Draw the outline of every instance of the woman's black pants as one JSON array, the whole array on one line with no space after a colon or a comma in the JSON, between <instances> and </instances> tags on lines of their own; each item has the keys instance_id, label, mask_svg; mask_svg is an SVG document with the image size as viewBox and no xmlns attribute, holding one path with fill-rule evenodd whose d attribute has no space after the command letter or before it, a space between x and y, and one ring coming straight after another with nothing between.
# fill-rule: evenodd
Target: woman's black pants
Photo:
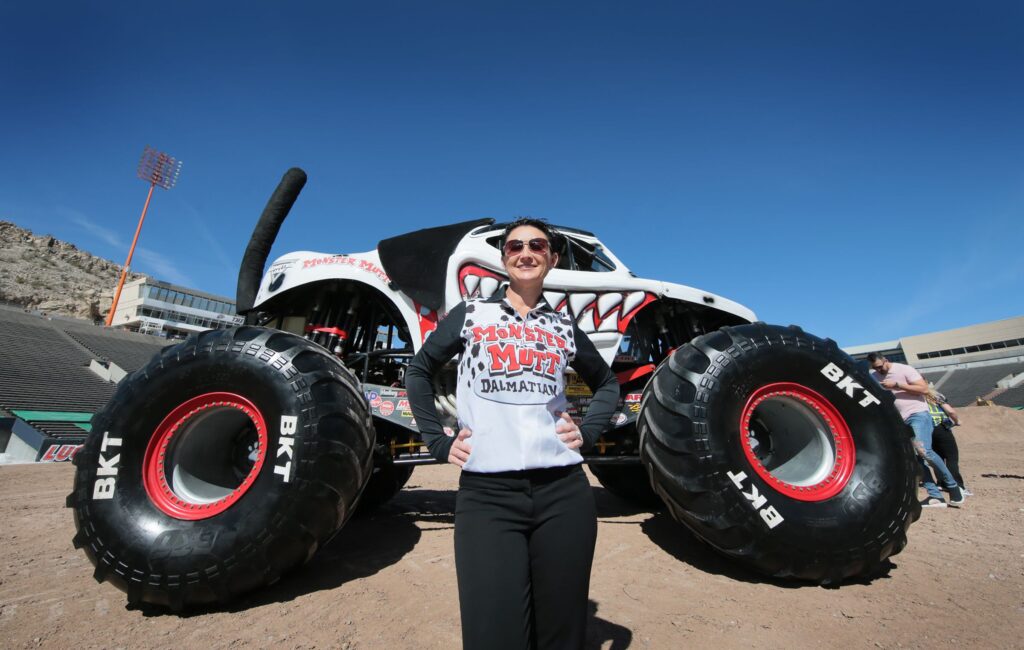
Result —
<instances>
[{"instance_id":1,"label":"woman's black pants","mask_svg":"<svg viewBox=\"0 0 1024 650\"><path fill-rule=\"evenodd\" d=\"M954 478L961 487L966 487L959 469L959 454L957 442L951 429L947 424L943 423L934 428L932 442L932 448L944 461Z\"/></svg>"},{"instance_id":2,"label":"woman's black pants","mask_svg":"<svg viewBox=\"0 0 1024 650\"><path fill-rule=\"evenodd\" d=\"M590 572L595 548L597 526L595 506L588 480L580 465L565 467L486 474L463 471L460 478L455 517L455 550L464 650L582 649L586 630Z\"/></svg>"}]
</instances>

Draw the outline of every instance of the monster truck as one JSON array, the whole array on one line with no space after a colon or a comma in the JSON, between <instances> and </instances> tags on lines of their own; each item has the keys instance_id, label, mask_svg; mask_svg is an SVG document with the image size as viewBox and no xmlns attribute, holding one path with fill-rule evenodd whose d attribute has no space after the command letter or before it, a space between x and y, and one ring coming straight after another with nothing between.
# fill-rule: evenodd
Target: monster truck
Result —
<instances>
[{"instance_id":1,"label":"monster truck","mask_svg":"<svg viewBox=\"0 0 1024 650\"><path fill-rule=\"evenodd\" d=\"M128 602L173 607L224 602L274 581L312 556L356 511L384 503L404 485L416 465L434 462L422 446L402 383L405 366L447 311L467 297L490 297L504 279L497 244L504 225L485 219L426 229L382 240L374 251L352 255L301 251L280 256L262 274L272 242L306 179L301 169L287 172L257 225L240 268L237 305L247 324L234 329L206 331L161 352L148 365L122 380L111 402L94 417L90 437L77 457L74 489L68 500L78 529L73 543L87 552L99 581L108 580L127 593ZM584 456L594 475L611 493L650 504L656 502L717 551L767 575L827 583L872 575L887 558L904 548L908 526L920 515L911 442L889 396L831 341L788 327L758 323L749 308L688 286L638 278L590 232L554 225L561 237L559 262L546 279L544 297L551 306L571 314L618 376L622 395L610 429ZM436 379L437 409L443 419L456 428L455 362ZM590 390L571 373L565 379L574 418L585 414Z\"/></svg>"}]
</instances>

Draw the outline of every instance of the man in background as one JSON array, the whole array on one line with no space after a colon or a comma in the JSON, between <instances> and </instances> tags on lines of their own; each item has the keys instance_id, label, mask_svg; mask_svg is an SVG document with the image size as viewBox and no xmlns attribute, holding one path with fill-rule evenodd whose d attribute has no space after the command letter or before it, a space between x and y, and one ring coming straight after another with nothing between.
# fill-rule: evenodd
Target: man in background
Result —
<instances>
[{"instance_id":1,"label":"man in background","mask_svg":"<svg viewBox=\"0 0 1024 650\"><path fill-rule=\"evenodd\" d=\"M873 378L894 394L896 407L904 421L914 432L913 442L924 471L923 485L928 495L921 503L922 507L947 507L946 502L939 488L933 480L929 465L934 469L938 478L950 493L949 505L960 505L965 501L957 482L943 461L932 447L933 423L925 396L930 392L927 381L911 366L890 361L876 351L867 355Z\"/></svg>"}]
</instances>

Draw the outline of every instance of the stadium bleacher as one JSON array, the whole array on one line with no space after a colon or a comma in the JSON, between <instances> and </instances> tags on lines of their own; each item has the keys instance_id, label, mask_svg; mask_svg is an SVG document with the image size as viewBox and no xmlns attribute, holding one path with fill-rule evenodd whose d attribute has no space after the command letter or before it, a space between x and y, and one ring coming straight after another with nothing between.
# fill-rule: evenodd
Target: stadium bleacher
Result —
<instances>
[{"instance_id":1,"label":"stadium bleacher","mask_svg":"<svg viewBox=\"0 0 1024 650\"><path fill-rule=\"evenodd\" d=\"M91 352L97 360L106 359L115 363L128 373L142 367L163 347L169 344L166 340L147 335L111 330L104 330L94 327L89 330L84 329L79 325L60 324L65 333Z\"/></svg>"},{"instance_id":2,"label":"stadium bleacher","mask_svg":"<svg viewBox=\"0 0 1024 650\"><path fill-rule=\"evenodd\" d=\"M116 386L93 373L89 367L93 360L116 364L127 372L141 367L168 342L155 337L107 330L84 321L47 317L4 306L0 310L0 416L16 424L13 434L43 457L50 448L80 445L89 428L88 421L113 395ZM12 433L8 430L6 441L10 441Z\"/></svg>"},{"instance_id":3,"label":"stadium bleacher","mask_svg":"<svg viewBox=\"0 0 1024 650\"><path fill-rule=\"evenodd\" d=\"M73 411L94 410L103 404L113 393L113 387L88 370L91 356L63 337L58 329L46 325L47 321L38 318L36 323L18 322L3 312L3 326L0 330L0 406L8 410L22 409L36 411Z\"/></svg>"},{"instance_id":4,"label":"stadium bleacher","mask_svg":"<svg viewBox=\"0 0 1024 650\"><path fill-rule=\"evenodd\" d=\"M1000 406L1005 406L1015 408L1020 408L1024 407L1024 385L1020 385L999 394L992 398L993 403Z\"/></svg>"},{"instance_id":5,"label":"stadium bleacher","mask_svg":"<svg viewBox=\"0 0 1024 650\"><path fill-rule=\"evenodd\" d=\"M984 397L997 389L997 382L1010 375L1015 375L1024 372L1024 363L1012 362L995 365L989 365L976 367L956 368L940 384L937 380L943 377L948 371L931 372L922 371L922 376L935 383L939 392L943 393L949 403L955 407L973 405L978 397ZM1024 392L1019 385L996 396L992 401L1000 405L1014 407L1024 406Z\"/></svg>"},{"instance_id":6,"label":"stadium bleacher","mask_svg":"<svg viewBox=\"0 0 1024 650\"><path fill-rule=\"evenodd\" d=\"M944 369L935 371L930 371L925 368L920 371L922 376L940 392L942 392L942 387L945 382L952 371Z\"/></svg>"}]
</instances>

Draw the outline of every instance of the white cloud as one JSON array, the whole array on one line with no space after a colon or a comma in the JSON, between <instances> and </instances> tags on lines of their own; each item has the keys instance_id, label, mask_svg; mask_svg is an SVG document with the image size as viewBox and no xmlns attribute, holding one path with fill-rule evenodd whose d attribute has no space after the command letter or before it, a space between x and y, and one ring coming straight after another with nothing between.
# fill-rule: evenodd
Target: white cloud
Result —
<instances>
[{"instance_id":1,"label":"white cloud","mask_svg":"<svg viewBox=\"0 0 1024 650\"><path fill-rule=\"evenodd\" d=\"M57 206L54 211L60 216L69 220L103 242L112 247L122 249L127 249L127 243L123 242L114 232L94 222L85 214L80 211L64 206Z\"/></svg>"},{"instance_id":2,"label":"white cloud","mask_svg":"<svg viewBox=\"0 0 1024 650\"><path fill-rule=\"evenodd\" d=\"M196 286L191 278L179 270L178 266L171 260L158 252L142 247L136 247L136 258L141 262L142 268L137 264L133 264L133 271L151 274L155 279L166 281L186 287L192 287Z\"/></svg>"},{"instance_id":3,"label":"white cloud","mask_svg":"<svg viewBox=\"0 0 1024 650\"><path fill-rule=\"evenodd\" d=\"M229 277L237 272L238 262L232 262L221 245L220 241L213 235L207 225L207 220L193 205L186 201L180 199L180 203L184 208L191 218L194 226L194 231L213 253L213 257L219 262Z\"/></svg>"},{"instance_id":4,"label":"white cloud","mask_svg":"<svg viewBox=\"0 0 1024 650\"><path fill-rule=\"evenodd\" d=\"M138 245L135 250L133 262L131 266L133 272L141 272L152 276L158 280L162 280L187 287L195 286L192 279L180 270L178 266L168 257L153 250ZM55 210L57 214L75 224L99 240L123 254L127 252L128 243L119 237L112 231L98 224L81 211L64 206L58 206Z\"/></svg>"}]
</instances>

